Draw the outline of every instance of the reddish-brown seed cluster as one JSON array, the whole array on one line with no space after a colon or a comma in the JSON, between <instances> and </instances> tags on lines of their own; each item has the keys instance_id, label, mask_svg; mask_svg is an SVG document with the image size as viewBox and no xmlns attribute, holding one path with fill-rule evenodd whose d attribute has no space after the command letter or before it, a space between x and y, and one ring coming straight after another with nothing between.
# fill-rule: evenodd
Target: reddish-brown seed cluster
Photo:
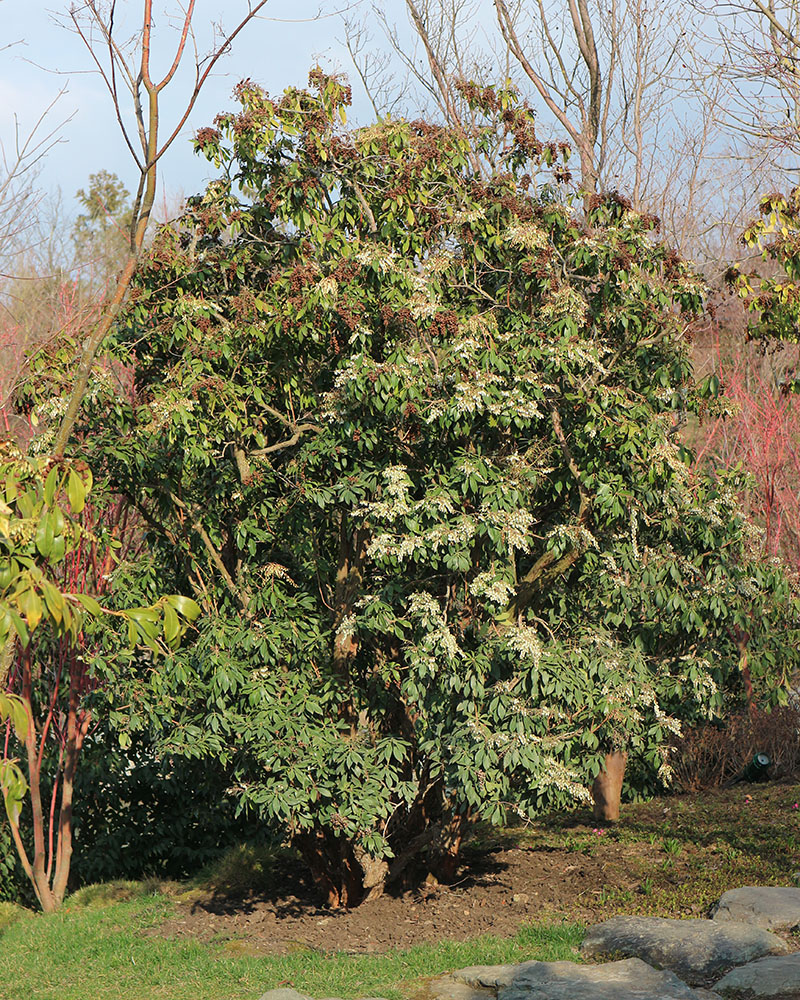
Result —
<instances>
[{"instance_id":1,"label":"reddish-brown seed cluster","mask_svg":"<svg viewBox=\"0 0 800 1000\"><path fill-rule=\"evenodd\" d=\"M337 309L337 315L348 331L352 332L358 327L359 321L359 317L358 313L348 306L353 304L348 302L348 305L340 305Z\"/></svg>"},{"instance_id":2,"label":"reddish-brown seed cluster","mask_svg":"<svg viewBox=\"0 0 800 1000\"><path fill-rule=\"evenodd\" d=\"M253 291L249 288L243 288L238 294L231 299L230 304L236 318L240 320L251 319L256 315L256 299Z\"/></svg>"},{"instance_id":3,"label":"reddish-brown seed cluster","mask_svg":"<svg viewBox=\"0 0 800 1000\"><path fill-rule=\"evenodd\" d=\"M198 130L195 137L197 143L203 148L215 145L221 140L221 134L216 128L208 127L203 127Z\"/></svg>"},{"instance_id":4,"label":"reddish-brown seed cluster","mask_svg":"<svg viewBox=\"0 0 800 1000\"><path fill-rule=\"evenodd\" d=\"M615 255L613 259L614 266L619 270L627 270L634 261L633 255L625 248L618 251Z\"/></svg>"},{"instance_id":5,"label":"reddish-brown seed cluster","mask_svg":"<svg viewBox=\"0 0 800 1000\"><path fill-rule=\"evenodd\" d=\"M417 326L411 313L410 309L406 306L396 311L392 306L386 305L381 310L381 316L385 330L394 329L406 334L412 334L417 332Z\"/></svg>"},{"instance_id":6,"label":"reddish-brown seed cluster","mask_svg":"<svg viewBox=\"0 0 800 1000\"><path fill-rule=\"evenodd\" d=\"M614 208L614 215L621 215L626 212L632 211L632 204L630 200L616 191L599 193L592 194L589 200L588 211L590 213L602 207Z\"/></svg>"},{"instance_id":7,"label":"reddish-brown seed cluster","mask_svg":"<svg viewBox=\"0 0 800 1000\"><path fill-rule=\"evenodd\" d=\"M432 318L429 325L429 332L431 336L444 338L455 337L458 333L458 318L455 312L451 310L445 310L436 313Z\"/></svg>"},{"instance_id":8,"label":"reddish-brown seed cluster","mask_svg":"<svg viewBox=\"0 0 800 1000\"><path fill-rule=\"evenodd\" d=\"M679 277L682 267L683 262L678 252L672 247L667 246L665 249L664 262L664 273L667 278L673 279Z\"/></svg>"},{"instance_id":9,"label":"reddish-brown seed cluster","mask_svg":"<svg viewBox=\"0 0 800 1000\"><path fill-rule=\"evenodd\" d=\"M359 272L359 265L355 262L351 260L342 260L336 267L332 273L332 275L338 282L343 283L352 280Z\"/></svg>"},{"instance_id":10,"label":"reddish-brown seed cluster","mask_svg":"<svg viewBox=\"0 0 800 1000\"><path fill-rule=\"evenodd\" d=\"M300 292L310 284L315 283L318 276L318 272L316 268L310 265L302 264L298 264L288 274L289 285L292 293L296 294Z\"/></svg>"}]
</instances>

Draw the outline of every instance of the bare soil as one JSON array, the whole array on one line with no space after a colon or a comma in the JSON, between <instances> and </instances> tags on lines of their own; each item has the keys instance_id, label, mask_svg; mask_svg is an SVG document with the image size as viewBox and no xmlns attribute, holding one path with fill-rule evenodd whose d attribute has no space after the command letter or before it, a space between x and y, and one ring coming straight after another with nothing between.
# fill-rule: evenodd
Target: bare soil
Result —
<instances>
[{"instance_id":1,"label":"bare soil","mask_svg":"<svg viewBox=\"0 0 800 1000\"><path fill-rule=\"evenodd\" d=\"M513 936L523 924L563 921L593 923L617 913L653 913L663 916L706 916L710 904L726 889L748 884L797 884L800 878L800 786L773 783L765 786L746 786L624 807L622 824L613 829L598 829L588 811L548 818L532 826L498 832L479 830L465 849L461 869L452 885L424 883L413 890L368 901L354 910L332 910L320 904L318 894L300 861L287 854L270 874L271 885L237 893L222 885L175 892L175 915L152 932L163 936L227 942L237 950L277 954L301 949L363 953L402 949L427 941L460 940L485 934Z\"/></svg>"}]
</instances>

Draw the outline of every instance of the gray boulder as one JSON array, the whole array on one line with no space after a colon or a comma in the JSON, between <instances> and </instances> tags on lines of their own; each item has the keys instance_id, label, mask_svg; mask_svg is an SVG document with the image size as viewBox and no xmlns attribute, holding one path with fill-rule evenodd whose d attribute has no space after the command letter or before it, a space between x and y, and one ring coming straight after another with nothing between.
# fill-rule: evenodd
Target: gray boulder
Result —
<instances>
[{"instance_id":1,"label":"gray boulder","mask_svg":"<svg viewBox=\"0 0 800 1000\"><path fill-rule=\"evenodd\" d=\"M748 887L732 889L724 894L712 909L712 919L719 922L744 922L768 930L794 929L800 925L800 888L784 887Z\"/></svg>"},{"instance_id":2,"label":"gray boulder","mask_svg":"<svg viewBox=\"0 0 800 1000\"><path fill-rule=\"evenodd\" d=\"M438 1000L564 1000L719 1000L718 995L705 990L693 990L669 971L659 971L636 958L594 966L578 964L566 961L547 963L532 961L516 965L472 967L460 970L432 984L432 994Z\"/></svg>"},{"instance_id":3,"label":"gray boulder","mask_svg":"<svg viewBox=\"0 0 800 1000\"><path fill-rule=\"evenodd\" d=\"M673 919L618 916L589 929L582 945L583 954L595 958L606 956L637 957L659 968L669 969L691 985L701 985L732 966L740 965L767 955L785 954L789 949L783 940L765 930L746 924L717 922L699 919L677 920Z\"/></svg>"},{"instance_id":4,"label":"gray boulder","mask_svg":"<svg viewBox=\"0 0 800 1000\"><path fill-rule=\"evenodd\" d=\"M771 958L764 958L732 970L714 985L714 989L727 998L749 997L758 998L772 998L776 1000L797 1000L800 996L800 952L789 955Z\"/></svg>"}]
</instances>

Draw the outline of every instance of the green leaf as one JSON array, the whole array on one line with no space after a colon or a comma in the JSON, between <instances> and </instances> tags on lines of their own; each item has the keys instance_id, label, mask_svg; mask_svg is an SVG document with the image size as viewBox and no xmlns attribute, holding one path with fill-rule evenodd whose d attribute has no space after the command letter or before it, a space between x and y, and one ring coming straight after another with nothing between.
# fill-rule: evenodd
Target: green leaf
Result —
<instances>
[{"instance_id":1,"label":"green leaf","mask_svg":"<svg viewBox=\"0 0 800 1000\"><path fill-rule=\"evenodd\" d=\"M3 796L5 808L11 825L17 828L19 818L27 790L27 784L24 776L13 760L0 761L0 790Z\"/></svg>"},{"instance_id":2,"label":"green leaf","mask_svg":"<svg viewBox=\"0 0 800 1000\"><path fill-rule=\"evenodd\" d=\"M168 603L164 608L164 635L165 639L170 646L180 637L181 628L178 616L173 608Z\"/></svg>"},{"instance_id":3,"label":"green leaf","mask_svg":"<svg viewBox=\"0 0 800 1000\"><path fill-rule=\"evenodd\" d=\"M55 464L48 474L45 484L44 497L47 505L51 507L57 489L58 483L59 467Z\"/></svg>"},{"instance_id":4,"label":"green leaf","mask_svg":"<svg viewBox=\"0 0 800 1000\"><path fill-rule=\"evenodd\" d=\"M66 609L63 595L56 586L44 579L40 585L47 609L52 619L56 625L60 625L65 615Z\"/></svg>"},{"instance_id":5,"label":"green leaf","mask_svg":"<svg viewBox=\"0 0 800 1000\"><path fill-rule=\"evenodd\" d=\"M42 514L39 521L35 537L35 541L36 547L40 555L46 558L50 556L52 549L55 535L54 530L54 521L51 510L45 509Z\"/></svg>"},{"instance_id":6,"label":"green leaf","mask_svg":"<svg viewBox=\"0 0 800 1000\"><path fill-rule=\"evenodd\" d=\"M86 489L83 482L74 469L71 469L69 473L67 490L67 494L72 510L76 515L81 513L85 504Z\"/></svg>"},{"instance_id":7,"label":"green leaf","mask_svg":"<svg viewBox=\"0 0 800 1000\"><path fill-rule=\"evenodd\" d=\"M99 616L103 613L103 609L97 600L93 597L85 593L77 592L70 595L78 601L87 612L94 616Z\"/></svg>"},{"instance_id":8,"label":"green leaf","mask_svg":"<svg viewBox=\"0 0 800 1000\"><path fill-rule=\"evenodd\" d=\"M19 696L9 693L4 694L0 692L0 718L10 719L20 740L24 740L28 730L29 722L29 716L25 703Z\"/></svg>"},{"instance_id":9,"label":"green leaf","mask_svg":"<svg viewBox=\"0 0 800 1000\"><path fill-rule=\"evenodd\" d=\"M166 598L168 603L173 608L184 618L191 622L197 619L201 613L201 608L193 599L180 595L170 595Z\"/></svg>"},{"instance_id":10,"label":"green leaf","mask_svg":"<svg viewBox=\"0 0 800 1000\"><path fill-rule=\"evenodd\" d=\"M35 630L41 620L43 612L42 602L38 594L33 587L30 587L17 594L17 603L26 620L27 626L30 631Z\"/></svg>"}]
</instances>

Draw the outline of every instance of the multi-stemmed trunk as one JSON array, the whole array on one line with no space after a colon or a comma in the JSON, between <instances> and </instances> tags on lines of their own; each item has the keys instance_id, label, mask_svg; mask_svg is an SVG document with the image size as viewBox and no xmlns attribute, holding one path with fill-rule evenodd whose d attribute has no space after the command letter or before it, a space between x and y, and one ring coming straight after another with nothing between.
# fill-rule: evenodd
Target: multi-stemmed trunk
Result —
<instances>
[{"instance_id":1,"label":"multi-stemmed trunk","mask_svg":"<svg viewBox=\"0 0 800 1000\"><path fill-rule=\"evenodd\" d=\"M33 688L33 656L30 645L20 653L18 682L22 700L28 716L28 725L24 743L30 797L32 840L32 855L26 848L16 821L10 822L12 834L22 866L30 880L43 912L55 912L63 901L68 885L73 847L73 789L79 758L91 720L91 713L80 706L80 694L85 681L85 667L79 655L68 650L65 659L57 669L45 716L37 727ZM48 802L43 801L43 770L47 745L56 722L61 683L69 685L65 729L62 736L57 765Z\"/></svg>"}]
</instances>

